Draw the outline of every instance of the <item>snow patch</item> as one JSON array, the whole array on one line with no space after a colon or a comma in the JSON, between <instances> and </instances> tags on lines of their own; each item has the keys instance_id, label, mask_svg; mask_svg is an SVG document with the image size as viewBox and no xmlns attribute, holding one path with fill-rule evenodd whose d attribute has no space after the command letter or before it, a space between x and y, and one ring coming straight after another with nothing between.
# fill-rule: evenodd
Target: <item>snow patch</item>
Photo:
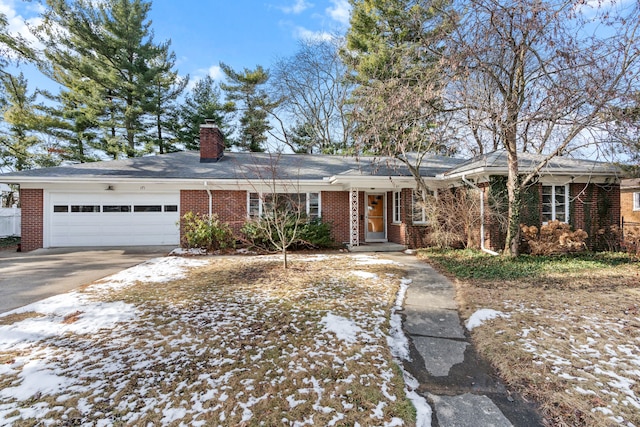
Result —
<instances>
[{"instance_id":1,"label":"snow patch","mask_svg":"<svg viewBox=\"0 0 640 427\"><path fill-rule=\"evenodd\" d=\"M353 320L340 316L335 315L330 312L321 319L320 324L324 325L323 332L331 332L335 334L337 338L351 344L357 342L357 335L363 332L361 328L357 326Z\"/></svg>"},{"instance_id":2,"label":"snow patch","mask_svg":"<svg viewBox=\"0 0 640 427\"><path fill-rule=\"evenodd\" d=\"M479 309L470 316L465 325L468 331L470 331L476 327L478 327L488 320L494 319L498 317L504 317L508 318L510 316L502 312L496 310L490 309Z\"/></svg>"}]
</instances>

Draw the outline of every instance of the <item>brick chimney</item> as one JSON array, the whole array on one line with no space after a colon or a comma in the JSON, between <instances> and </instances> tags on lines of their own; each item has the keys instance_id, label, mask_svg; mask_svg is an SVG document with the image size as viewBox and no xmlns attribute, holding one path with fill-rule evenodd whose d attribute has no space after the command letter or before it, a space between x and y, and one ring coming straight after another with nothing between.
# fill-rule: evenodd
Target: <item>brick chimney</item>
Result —
<instances>
[{"instance_id":1,"label":"brick chimney","mask_svg":"<svg viewBox=\"0 0 640 427\"><path fill-rule=\"evenodd\" d=\"M219 128L215 125L213 120L209 119L205 119L205 124L200 125L200 163L212 162L216 162L222 158L224 154L224 138L222 133Z\"/></svg>"}]
</instances>

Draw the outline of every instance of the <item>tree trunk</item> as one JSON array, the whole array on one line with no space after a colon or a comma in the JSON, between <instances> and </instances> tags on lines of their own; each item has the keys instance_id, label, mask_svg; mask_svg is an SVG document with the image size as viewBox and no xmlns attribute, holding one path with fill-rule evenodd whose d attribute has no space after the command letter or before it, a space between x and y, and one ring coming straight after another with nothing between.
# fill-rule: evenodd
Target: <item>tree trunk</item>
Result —
<instances>
[{"instance_id":1,"label":"tree trunk","mask_svg":"<svg viewBox=\"0 0 640 427\"><path fill-rule=\"evenodd\" d=\"M288 268L287 251L286 247L283 247L282 251L283 253L283 268L286 269Z\"/></svg>"},{"instance_id":2,"label":"tree trunk","mask_svg":"<svg viewBox=\"0 0 640 427\"><path fill-rule=\"evenodd\" d=\"M508 175L507 179L508 201L508 227L504 251L505 255L513 257L519 256L520 228L521 193L519 172L517 155L515 151L507 150L508 162Z\"/></svg>"}]
</instances>

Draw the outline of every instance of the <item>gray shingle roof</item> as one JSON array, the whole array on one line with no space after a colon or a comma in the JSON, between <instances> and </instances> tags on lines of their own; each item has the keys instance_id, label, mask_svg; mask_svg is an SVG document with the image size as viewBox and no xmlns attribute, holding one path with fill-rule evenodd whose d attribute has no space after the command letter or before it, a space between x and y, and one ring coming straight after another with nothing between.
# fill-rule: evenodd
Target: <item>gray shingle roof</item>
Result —
<instances>
[{"instance_id":1,"label":"gray shingle roof","mask_svg":"<svg viewBox=\"0 0 640 427\"><path fill-rule=\"evenodd\" d=\"M177 180L204 179L263 179L271 178L274 170L273 165L277 165L276 177L280 179L299 179L319 180L340 174L364 176L409 176L407 168L398 161L382 158L321 155L250 153L239 153L227 152L220 161L209 163L201 163L198 151L190 151L127 159L78 164L14 172L0 175L0 179L5 178L53 179L62 178L77 180L92 178L149 179ZM423 159L421 170L423 176L433 176L444 172L462 161L457 159L435 156Z\"/></svg>"},{"instance_id":2,"label":"gray shingle roof","mask_svg":"<svg viewBox=\"0 0 640 427\"><path fill-rule=\"evenodd\" d=\"M620 172L619 168L609 163L558 156L551 159L543 168L540 173L560 173L593 174L600 174L617 176ZM462 175L476 171L481 171L485 174L506 174L508 164L506 151L497 151L475 157L449 170L442 175L445 177ZM536 154L526 153L518 153L518 160L519 170L524 173L533 170L540 162L544 160L545 156Z\"/></svg>"}]
</instances>

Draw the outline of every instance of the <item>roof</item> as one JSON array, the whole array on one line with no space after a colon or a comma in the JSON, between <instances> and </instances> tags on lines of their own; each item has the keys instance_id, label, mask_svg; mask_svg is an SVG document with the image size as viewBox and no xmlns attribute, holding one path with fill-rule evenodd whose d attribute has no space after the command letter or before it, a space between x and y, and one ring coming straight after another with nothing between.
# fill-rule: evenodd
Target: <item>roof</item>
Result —
<instances>
[{"instance_id":1,"label":"roof","mask_svg":"<svg viewBox=\"0 0 640 427\"><path fill-rule=\"evenodd\" d=\"M412 180L408 168L397 159L381 157L327 155L254 153L246 152L227 152L218 162L200 162L199 151L187 151L134 158L59 166L1 174L0 181L7 183L80 182L96 180L131 181L157 181L165 183L188 181L213 181L282 180L319 181L328 180L332 184L351 185L365 180L395 178L408 181ZM507 175L507 157L505 151L496 151L468 160L432 155L424 156L420 162L421 177L437 181L445 181L474 176ZM555 157L542 169L541 173L558 175L616 177L620 175L618 167L607 163L561 157ZM519 165L522 172L532 170L545 156L526 153L519 153ZM415 155L408 159L414 165L416 161Z\"/></svg>"},{"instance_id":2,"label":"roof","mask_svg":"<svg viewBox=\"0 0 640 427\"><path fill-rule=\"evenodd\" d=\"M598 175L603 175L616 176L620 175L620 169L614 165L610 163L556 156L549 160L546 165L542 168L541 173L555 174ZM471 159L449 170L442 174L442 178L450 178L481 173L484 175L506 175L508 163L506 151L495 151ZM535 167L545 160L546 155L527 153L518 153L518 162L519 170L524 173L533 171Z\"/></svg>"},{"instance_id":3,"label":"roof","mask_svg":"<svg viewBox=\"0 0 640 427\"><path fill-rule=\"evenodd\" d=\"M164 180L269 179L275 177L280 179L320 180L338 175L365 176L411 176L406 168L398 160L383 158L329 155L285 154L253 153L245 152L240 153L228 152L218 161L201 163L198 151L188 151L135 158L68 165L15 172L0 175L7 182L16 182L22 179L33 181L40 179L53 179L78 180L98 178L127 179L160 179ZM422 176L434 176L451 168L464 160L435 156L429 156L422 160L421 170Z\"/></svg>"},{"instance_id":4,"label":"roof","mask_svg":"<svg viewBox=\"0 0 640 427\"><path fill-rule=\"evenodd\" d=\"M622 180L620 186L622 191L623 190L627 190L640 189L640 178L636 178L634 179L626 179Z\"/></svg>"}]
</instances>

